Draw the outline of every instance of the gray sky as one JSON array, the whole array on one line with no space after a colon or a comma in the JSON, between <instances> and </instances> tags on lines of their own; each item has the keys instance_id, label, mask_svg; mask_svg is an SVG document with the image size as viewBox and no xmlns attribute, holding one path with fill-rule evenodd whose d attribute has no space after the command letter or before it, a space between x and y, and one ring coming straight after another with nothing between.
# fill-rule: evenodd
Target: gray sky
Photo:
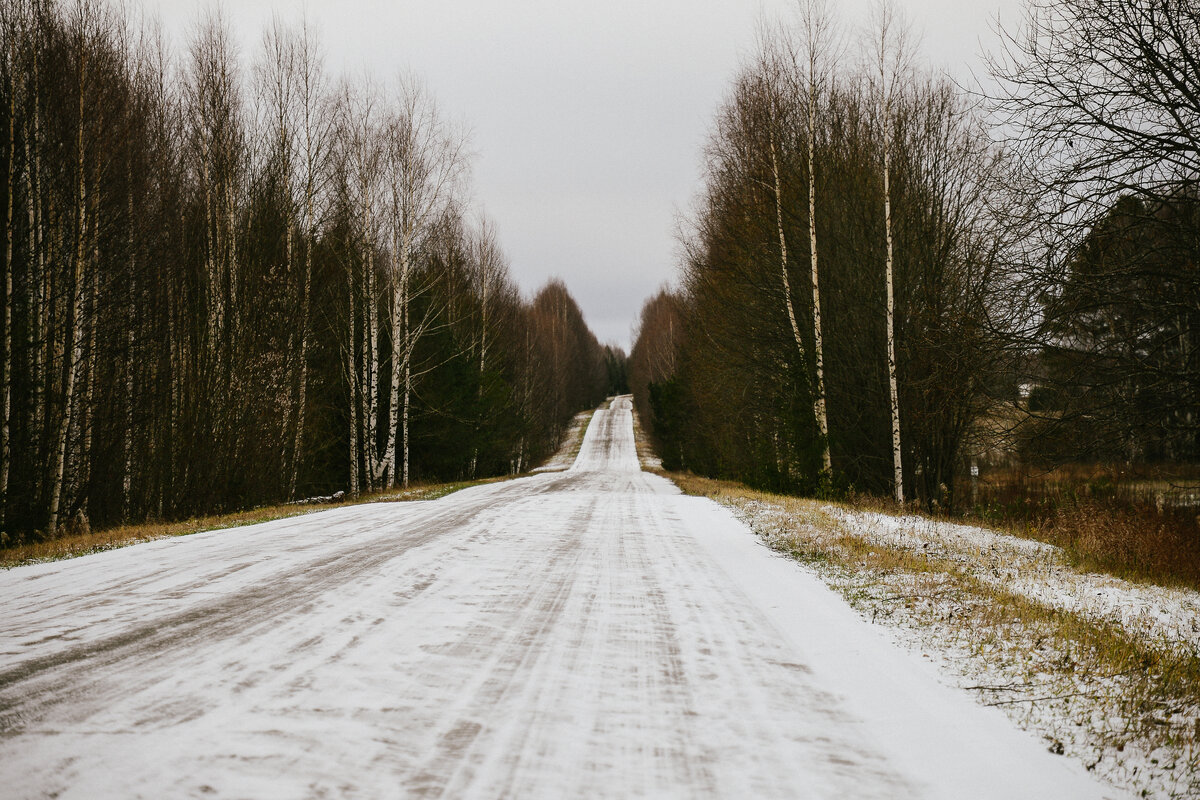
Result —
<instances>
[{"instance_id":1,"label":"gray sky","mask_svg":"<svg viewBox=\"0 0 1200 800\"><path fill-rule=\"evenodd\" d=\"M587 3L570 0L237 0L224 5L248 63L274 10L287 20L298 20L305 8L321 34L332 74L371 71L383 82L408 69L423 77L447 115L468 124L475 156L473 185L475 204L495 220L516 281L528 295L553 275L564 279L598 338L630 348L630 331L644 299L676 275L676 216L687 209L701 186L700 152L715 110L742 59L750 53L759 15L791 15L795 0L609 0ZM979 43L992 46L991 19L1014 23L1021 0L897 0L922 38L922 53L928 61L963 79L980 69ZM197 16L201 0L144 0L148 12L157 13L178 47ZM852 29L866 17L867 0L833 0L844 25Z\"/></svg>"}]
</instances>

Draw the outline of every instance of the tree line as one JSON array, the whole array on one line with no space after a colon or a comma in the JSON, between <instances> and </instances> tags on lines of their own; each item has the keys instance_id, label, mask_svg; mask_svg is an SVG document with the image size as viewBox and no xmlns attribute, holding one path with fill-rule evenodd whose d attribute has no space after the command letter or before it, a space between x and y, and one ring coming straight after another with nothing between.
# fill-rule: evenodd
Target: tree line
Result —
<instances>
[{"instance_id":1,"label":"tree line","mask_svg":"<svg viewBox=\"0 0 1200 800\"><path fill-rule=\"evenodd\" d=\"M217 11L203 16L181 53L171 53L161 34L98 0L16 0L2 5L3 54L0 81L0 168L4 175L3 385L0 391L0 525L10 540L57 534L65 528L214 512L342 490L352 494L429 481L521 472L551 452L571 415L604 399L619 351L600 346L563 283L553 280L527 301L514 283L494 225L469 207L467 138L417 79L338 78L325 69L319 37L306 23L272 22L248 60L240 59L228 25Z\"/></svg>"},{"instance_id":2,"label":"tree line","mask_svg":"<svg viewBox=\"0 0 1200 800\"><path fill-rule=\"evenodd\" d=\"M907 26L893 6L881 1L857 37L848 36L824 0L803 0L793 23L762 26L754 55L742 66L716 115L704 154L705 186L681 236L685 252L678 289L665 289L644 305L629 368L636 406L658 441L666 466L738 479L774 490L814 493L858 490L946 508L972 466L999 451L1038 463L1103 458L1197 460L1197 323L1200 319L1197 225L1198 19L1184 2L1099 4L1075 0L1033 0L1020 30L1006 34L991 62L995 88L970 93L920 62Z\"/></svg>"},{"instance_id":3,"label":"tree line","mask_svg":"<svg viewBox=\"0 0 1200 800\"><path fill-rule=\"evenodd\" d=\"M755 57L742 68L718 113L705 153L705 188L686 231L681 290L655 298L646 306L630 363L640 407L663 444L666 463L786 491L829 491L840 485L904 498L905 489L943 502L952 490L966 429L985 405L998 334L990 314L1008 286L1003 258L1009 246L1002 199L992 190L1005 170L972 108L948 79L917 68L906 31L894 12L882 6L852 68L826 5L813 1L794 27L763 27ZM641 372L653 351L669 352L672 366Z\"/></svg>"}]
</instances>

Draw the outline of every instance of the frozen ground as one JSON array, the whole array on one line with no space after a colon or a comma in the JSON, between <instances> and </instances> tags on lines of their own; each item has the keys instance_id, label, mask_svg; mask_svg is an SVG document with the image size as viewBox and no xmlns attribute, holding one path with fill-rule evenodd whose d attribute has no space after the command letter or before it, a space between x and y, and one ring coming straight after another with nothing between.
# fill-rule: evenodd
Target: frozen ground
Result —
<instances>
[{"instance_id":1,"label":"frozen ground","mask_svg":"<svg viewBox=\"0 0 1200 800\"><path fill-rule=\"evenodd\" d=\"M816 578L765 548L729 511L705 499L681 496L667 480L638 471L628 398L595 413L572 469L468 489L434 501L348 507L249 527L166 540L0 573L0 777L5 797L419 797L1094 798L1119 796L1003 717L938 682L933 666L888 642Z\"/></svg>"}]
</instances>

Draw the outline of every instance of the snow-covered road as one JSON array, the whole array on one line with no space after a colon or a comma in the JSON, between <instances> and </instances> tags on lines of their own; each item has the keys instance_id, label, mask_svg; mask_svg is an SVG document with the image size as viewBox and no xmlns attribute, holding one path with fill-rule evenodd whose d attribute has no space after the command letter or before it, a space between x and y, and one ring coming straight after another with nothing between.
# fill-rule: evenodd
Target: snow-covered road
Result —
<instances>
[{"instance_id":1,"label":"snow-covered road","mask_svg":"<svg viewBox=\"0 0 1200 800\"><path fill-rule=\"evenodd\" d=\"M989 709L938 683L931 666L887 643L818 581L768 550L727 511L704 499L683 497L667 480L639 471L627 397L594 416L572 469L468 489L434 501L353 506L260 525L172 539L0 573L0 795L7 797L362 797L1097 798L1118 796Z\"/></svg>"}]
</instances>

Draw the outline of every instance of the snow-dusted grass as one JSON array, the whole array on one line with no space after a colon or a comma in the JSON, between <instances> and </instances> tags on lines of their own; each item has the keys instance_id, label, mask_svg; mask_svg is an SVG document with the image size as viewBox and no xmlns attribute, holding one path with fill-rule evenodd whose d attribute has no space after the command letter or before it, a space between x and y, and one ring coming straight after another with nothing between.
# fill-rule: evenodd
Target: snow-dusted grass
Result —
<instances>
[{"instance_id":1,"label":"snow-dusted grass","mask_svg":"<svg viewBox=\"0 0 1200 800\"><path fill-rule=\"evenodd\" d=\"M595 411L590 410L576 414L563 436L562 441L557 452L543 464L532 470L533 473L563 471L569 469L574 462L581 448L586 430Z\"/></svg>"},{"instance_id":2,"label":"snow-dusted grass","mask_svg":"<svg viewBox=\"0 0 1200 800\"><path fill-rule=\"evenodd\" d=\"M1148 797L1191 797L1200 792L1200 593L1131 583L1108 575L1078 572L1057 547L979 528L910 516L891 516L807 500L757 493L733 484L672 475L686 492L707 495L728 507L772 547L797 559L843 596L865 617L887 626L896 639L940 664L949 681L976 693L980 703L1001 708L1021 726L1043 735L1050 751L1074 758L1113 784Z\"/></svg>"},{"instance_id":3,"label":"snow-dusted grass","mask_svg":"<svg viewBox=\"0 0 1200 800\"><path fill-rule=\"evenodd\" d=\"M637 454L641 468L644 470L659 473L662 469L662 460L655 452L649 441L636 409L633 414L633 424Z\"/></svg>"}]
</instances>

